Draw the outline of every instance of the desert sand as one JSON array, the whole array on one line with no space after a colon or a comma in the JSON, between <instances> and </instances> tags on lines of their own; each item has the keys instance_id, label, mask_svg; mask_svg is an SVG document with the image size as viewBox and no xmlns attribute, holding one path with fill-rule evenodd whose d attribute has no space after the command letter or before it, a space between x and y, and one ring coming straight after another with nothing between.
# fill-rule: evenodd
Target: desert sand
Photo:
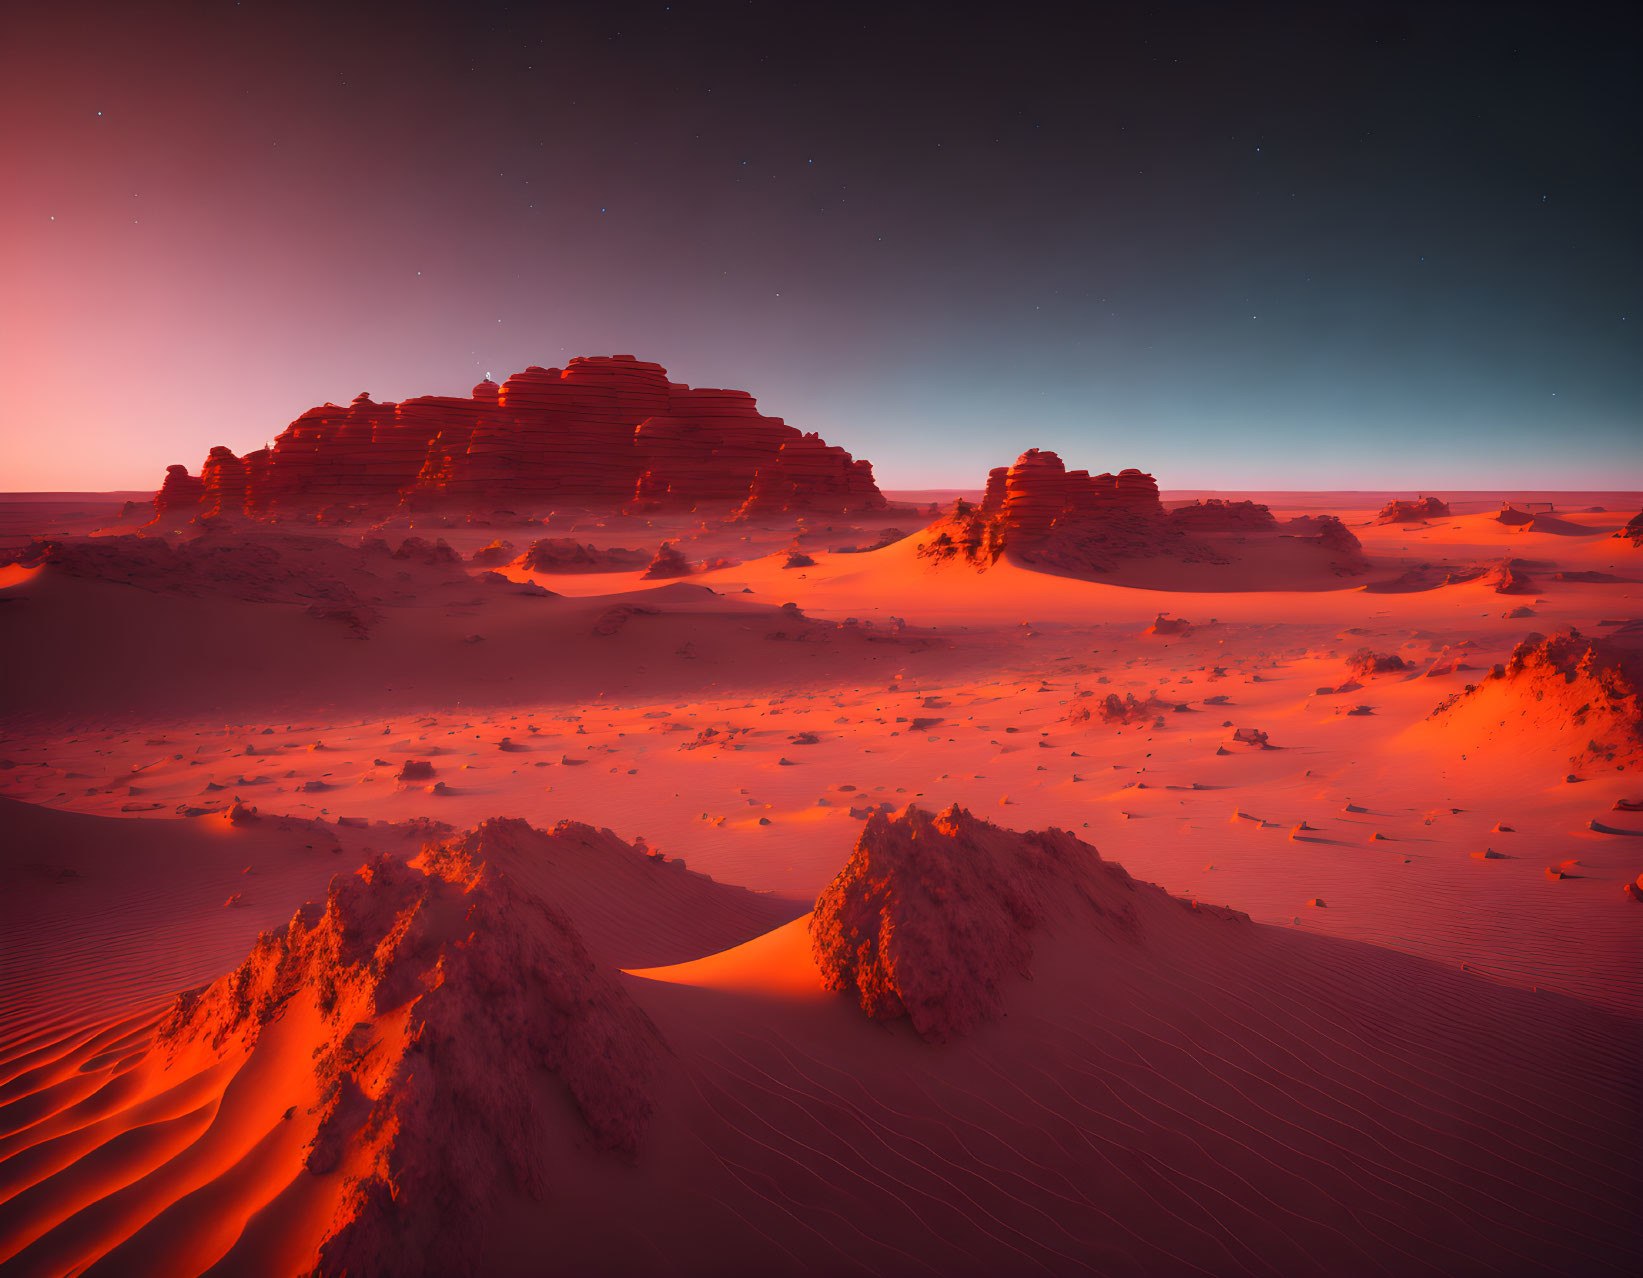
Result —
<instances>
[{"instance_id":1,"label":"desert sand","mask_svg":"<svg viewBox=\"0 0 1643 1278\"><path fill-rule=\"evenodd\" d=\"M685 500L491 512L422 506L318 519L65 494L0 500L0 823L0 1271L11 1273L539 1272L544 1255L579 1273L1619 1274L1633 1272L1643 1234L1643 717L1643 552L1625 532L1643 494L1182 494L1084 473L1042 498L1039 460L971 493L883 493L844 455L835 499Z\"/></svg>"}]
</instances>

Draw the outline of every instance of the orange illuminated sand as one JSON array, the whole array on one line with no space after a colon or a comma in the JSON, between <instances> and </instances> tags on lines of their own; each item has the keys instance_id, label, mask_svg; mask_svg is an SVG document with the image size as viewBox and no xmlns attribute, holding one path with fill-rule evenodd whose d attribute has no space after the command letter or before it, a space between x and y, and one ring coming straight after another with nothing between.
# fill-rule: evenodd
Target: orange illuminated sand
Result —
<instances>
[{"instance_id":1,"label":"orange illuminated sand","mask_svg":"<svg viewBox=\"0 0 1643 1278\"><path fill-rule=\"evenodd\" d=\"M814 961L808 929L810 915L805 915L734 948L681 964L666 967L629 970L630 975L659 982L787 1000L816 1000L826 997L823 978Z\"/></svg>"},{"instance_id":2,"label":"orange illuminated sand","mask_svg":"<svg viewBox=\"0 0 1643 1278\"><path fill-rule=\"evenodd\" d=\"M579 844L493 827L487 855L523 893L559 908L665 1044L632 1158L601 1150L557 1077L530 1083L548 1138L539 1199L504 1176L476 1216L488 1272L531 1272L549 1245L568 1267L623 1272L1625 1272L1638 1244L1643 908L1623 890L1643 872L1643 814L1614 809L1643 795L1635 761L1581 756L1593 732L1566 707L1475 697L1431 718L1532 631L1613 634L1643 614L1643 553L1613 535L1641 500L1607 493L1530 524L1502 524L1483 506L1417 526L1368 524L1378 500L1337 507L1375 564L1365 579L1294 578L1278 553L1218 580L1201 565L1133 564L1113 583L1055 577L1005 559L984 572L918 557L918 518L883 516L913 536L865 555L831 550L874 540L878 525L805 532L813 567L784 568L794 527L580 526L578 539L627 546L679 535L688 557L743 562L671 584L624 574L535 577L555 598L457 586L388 604L366 640L287 603L152 590L43 569L5 569L0 636L13 677L1 693L0 1263L10 1271L291 1272L311 1266L348 1200L347 1169L304 1170L325 1103L312 1055L327 1031L314 1004L291 1000L255 1044L155 1046L155 1025L174 991L217 978L374 852L397 858L496 816L611 827ZM1061 918L1037 942L1030 980L1007 984L1004 1016L937 1046L822 989L806 912L850 856L868 808L959 804L1003 829L1066 828L1147 884L1248 913L1232 925L1147 897L1142 943L1120 950ZM1484 581L1384 590L1424 564L1443 571L1521 559L1528 592L1502 595ZM1077 714L1112 693L1153 707L1127 724ZM1360 647L1402 658L1404 671L1352 677L1346 659ZM363 1017L384 1053L402 1032L401 1008ZM499 535L478 528L437 531L465 554ZM1145 634L1162 612L1193 623L1184 634ZM397 780L407 759L431 764L427 781Z\"/></svg>"}]
</instances>

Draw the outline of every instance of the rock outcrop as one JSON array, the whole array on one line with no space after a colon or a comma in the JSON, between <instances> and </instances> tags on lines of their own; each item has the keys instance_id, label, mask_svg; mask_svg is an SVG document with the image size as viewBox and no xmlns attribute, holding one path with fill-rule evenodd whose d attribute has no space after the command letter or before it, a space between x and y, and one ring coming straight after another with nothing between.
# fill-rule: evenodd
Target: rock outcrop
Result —
<instances>
[{"instance_id":1,"label":"rock outcrop","mask_svg":"<svg viewBox=\"0 0 1643 1278\"><path fill-rule=\"evenodd\" d=\"M1041 569L1076 575L1112 573L1126 560L1165 557L1188 563L1225 565L1244 552L1231 551L1235 540L1266 535L1289 537L1317 548L1307 553L1338 575L1353 575L1369 568L1360 543L1338 518L1328 515L1278 522L1267 507L1251 502L1206 501L1165 512L1154 477L1135 469L1093 475L1083 470L1068 471L1056 452L1030 448L1010 467L990 471L982 503L956 502L950 514L928 527L916 553L938 563L957 560L983 570L1004 555Z\"/></svg>"},{"instance_id":2,"label":"rock outcrop","mask_svg":"<svg viewBox=\"0 0 1643 1278\"><path fill-rule=\"evenodd\" d=\"M1176 508L1170 511L1170 519L1173 525L1189 531L1218 532L1268 531L1278 528L1278 521L1266 505L1247 500L1232 501L1211 499Z\"/></svg>"},{"instance_id":3,"label":"rock outcrop","mask_svg":"<svg viewBox=\"0 0 1643 1278\"><path fill-rule=\"evenodd\" d=\"M834 546L831 553L840 554L868 553L885 548L907 537L908 533L898 528L884 528L875 540L865 545L849 546Z\"/></svg>"},{"instance_id":4,"label":"rock outcrop","mask_svg":"<svg viewBox=\"0 0 1643 1278\"><path fill-rule=\"evenodd\" d=\"M334 878L325 905L305 905L282 930L264 934L241 967L203 990L181 996L159 1029L156 1048L169 1056L209 1048L241 1055L278 1055L284 1064L268 1083L318 1097L318 1126L305 1154L309 1173L341 1172L318 1248L319 1272L470 1273L484 1221L499 1194L541 1198L553 1191L556 1152L565 1140L545 1096L560 1095L596 1147L631 1157L653 1109L651 1087L663 1045L653 1025L612 975L598 968L568 917L468 853L469 839L425 847L410 865L379 855L355 875Z\"/></svg>"},{"instance_id":5,"label":"rock outcrop","mask_svg":"<svg viewBox=\"0 0 1643 1278\"><path fill-rule=\"evenodd\" d=\"M1159 613L1152 624L1143 631L1144 636L1183 636L1193 631L1193 623L1186 618L1172 617L1167 613Z\"/></svg>"},{"instance_id":6,"label":"rock outcrop","mask_svg":"<svg viewBox=\"0 0 1643 1278\"><path fill-rule=\"evenodd\" d=\"M329 403L301 414L269 446L238 457L227 447L214 448L196 482L184 468L172 467L155 502L159 514L187 508L197 496L205 514L223 518L290 518L336 522L408 512L448 512L487 516L537 507L576 506L641 510L737 507L747 516L795 509L836 513L885 507L868 463L759 411L753 397L742 391L695 388L669 381L662 366L620 356L573 358L564 369L532 366L501 383L480 382L468 398L428 396L381 404L362 393L345 407Z\"/></svg>"},{"instance_id":7,"label":"rock outcrop","mask_svg":"<svg viewBox=\"0 0 1643 1278\"><path fill-rule=\"evenodd\" d=\"M1413 665L1398 654L1392 653L1377 653L1366 646L1359 649L1346 659L1346 669L1349 676L1361 679L1386 674L1404 673L1413 669Z\"/></svg>"},{"instance_id":8,"label":"rock outcrop","mask_svg":"<svg viewBox=\"0 0 1643 1278\"><path fill-rule=\"evenodd\" d=\"M661 543L641 579L670 579L688 576L695 570L674 541Z\"/></svg>"},{"instance_id":9,"label":"rock outcrop","mask_svg":"<svg viewBox=\"0 0 1643 1278\"><path fill-rule=\"evenodd\" d=\"M955 805L937 816L910 805L897 816L871 812L848 864L819 898L809 923L814 955L828 988L848 992L871 1018L892 1019L905 1015L919 1034L935 1041L962 1034L1003 1011L1006 981L1029 973L1034 933L1060 911L1075 910L1084 916L1079 922L1126 934L1136 927L1129 898L1135 886L1120 865L1104 861L1093 847L1058 829L1018 834L992 826Z\"/></svg>"},{"instance_id":10,"label":"rock outcrop","mask_svg":"<svg viewBox=\"0 0 1643 1278\"><path fill-rule=\"evenodd\" d=\"M1630 541L1634 547L1643 548L1643 511L1639 511L1622 529L1615 533L1616 537Z\"/></svg>"},{"instance_id":11,"label":"rock outcrop","mask_svg":"<svg viewBox=\"0 0 1643 1278\"><path fill-rule=\"evenodd\" d=\"M520 566L532 572L569 574L631 571L645 566L651 559L642 551L618 547L601 548L590 544L582 544L569 537L542 538L534 542L520 559Z\"/></svg>"},{"instance_id":12,"label":"rock outcrop","mask_svg":"<svg viewBox=\"0 0 1643 1278\"><path fill-rule=\"evenodd\" d=\"M930 527L931 539L920 547L920 554L938 561L956 556L982 568L995 561L1005 550L1028 556L1041 554L1072 531L1098 529L1108 532L1120 525L1132 526L1138 516L1144 523L1164 520L1154 478L1134 469L1091 476L1086 470L1068 471L1056 452L1034 448L1022 453L1013 466L991 470L982 504L957 503L951 516Z\"/></svg>"},{"instance_id":13,"label":"rock outcrop","mask_svg":"<svg viewBox=\"0 0 1643 1278\"><path fill-rule=\"evenodd\" d=\"M1162 515L1156 483L1151 476L1134 469L1091 476L1087 470L1067 471L1057 453L1033 448L1022 454L1006 474L1002 510L1007 542L1024 548L1045 540L1057 521L1080 516L1102 516L1120 513Z\"/></svg>"},{"instance_id":14,"label":"rock outcrop","mask_svg":"<svg viewBox=\"0 0 1643 1278\"><path fill-rule=\"evenodd\" d=\"M1497 744L1518 754L1532 747L1567 750L1567 764L1577 770L1591 765L1606 770L1643 766L1643 622L1631 622L1603 638L1590 638L1573 629L1551 636L1531 634L1515 647L1507 663L1495 666L1483 680L1450 697L1435 708L1430 717L1448 727L1478 734L1473 750Z\"/></svg>"},{"instance_id":15,"label":"rock outcrop","mask_svg":"<svg viewBox=\"0 0 1643 1278\"><path fill-rule=\"evenodd\" d=\"M1451 512L1446 502L1431 496L1422 496L1413 501L1396 499L1389 502L1378 511L1375 522L1383 524L1425 521L1430 519L1448 517Z\"/></svg>"},{"instance_id":16,"label":"rock outcrop","mask_svg":"<svg viewBox=\"0 0 1643 1278\"><path fill-rule=\"evenodd\" d=\"M1070 710L1065 718L1069 725L1076 727L1098 721L1107 725L1122 726L1150 721L1156 718L1160 710L1167 708L1167 704L1151 695L1144 699L1139 699L1131 692L1120 697L1118 693L1108 693L1104 698L1091 696L1088 704L1079 703Z\"/></svg>"},{"instance_id":17,"label":"rock outcrop","mask_svg":"<svg viewBox=\"0 0 1643 1278\"><path fill-rule=\"evenodd\" d=\"M191 475L185 465L170 465L160 489L156 494L153 502L156 521L168 516L191 517L201 503L204 485L199 477Z\"/></svg>"}]
</instances>

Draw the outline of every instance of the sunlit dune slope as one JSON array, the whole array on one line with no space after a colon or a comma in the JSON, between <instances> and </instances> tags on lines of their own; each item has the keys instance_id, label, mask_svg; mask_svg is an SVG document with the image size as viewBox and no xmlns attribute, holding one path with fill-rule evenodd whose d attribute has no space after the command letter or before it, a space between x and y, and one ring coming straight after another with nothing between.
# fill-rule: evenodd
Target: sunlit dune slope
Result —
<instances>
[{"instance_id":1,"label":"sunlit dune slope","mask_svg":"<svg viewBox=\"0 0 1643 1278\"><path fill-rule=\"evenodd\" d=\"M1638 1026L1562 997L1515 990L1376 947L1283 931L1166 895L1057 830L1017 836L957 810L873 817L814 914L680 964L617 976L615 955L664 955L751 922L760 904L576 826L548 835L504 821L428 846L414 863L379 856L255 945L242 966L171 1008L11 1051L0 1065L0 1249L11 1273L349 1271L531 1273L548 1253L575 1272L740 1273L1623 1273L1640 1227L1639 1087L1630 1067ZM682 932L656 934L653 901L675 898ZM610 906L638 892L631 915Z\"/></svg>"}]
</instances>

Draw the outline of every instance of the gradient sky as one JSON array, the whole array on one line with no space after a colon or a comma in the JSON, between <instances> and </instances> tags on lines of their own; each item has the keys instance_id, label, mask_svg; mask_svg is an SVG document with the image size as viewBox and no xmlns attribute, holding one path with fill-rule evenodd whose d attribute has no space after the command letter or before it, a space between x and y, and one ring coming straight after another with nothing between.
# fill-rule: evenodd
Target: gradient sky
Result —
<instances>
[{"instance_id":1,"label":"gradient sky","mask_svg":"<svg viewBox=\"0 0 1643 1278\"><path fill-rule=\"evenodd\" d=\"M465 392L479 376L617 351L664 363L676 380L751 390L766 410L870 459L886 487L971 485L1033 444L1094 470L1142 466L1168 488L1643 488L1643 268L1638 5L1098 5L1078 21L1021 3L969 22L969 7L775 3L351 8L344 3L0 4L0 489L152 488L171 461L197 467L210 445L257 448L307 406L368 390L379 399Z\"/></svg>"}]
</instances>

